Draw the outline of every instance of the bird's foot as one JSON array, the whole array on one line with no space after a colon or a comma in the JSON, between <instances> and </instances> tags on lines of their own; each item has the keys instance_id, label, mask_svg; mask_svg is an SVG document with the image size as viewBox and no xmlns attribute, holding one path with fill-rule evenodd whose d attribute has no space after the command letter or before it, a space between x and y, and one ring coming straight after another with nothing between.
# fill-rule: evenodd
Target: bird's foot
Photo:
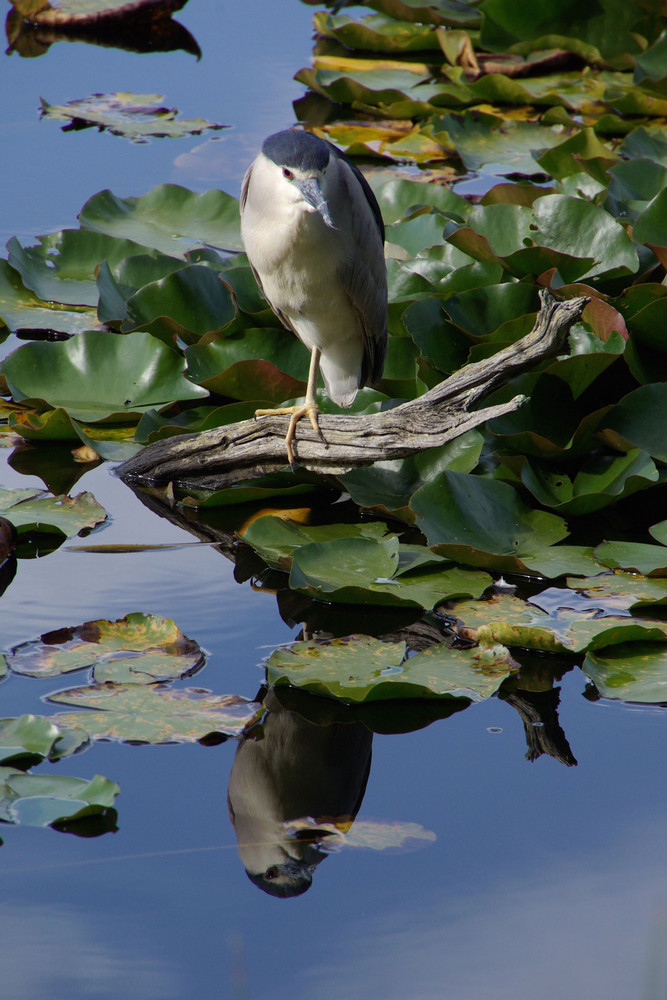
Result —
<instances>
[{"instance_id":1,"label":"bird's foot","mask_svg":"<svg viewBox=\"0 0 667 1000\"><path fill-rule=\"evenodd\" d=\"M302 405L272 409L257 409L254 417L269 415L291 415L285 440L288 460L291 467L295 467L295 457L292 442L294 441L297 423L307 414L313 429L326 449L328 445L319 426L318 420L319 408L316 403L307 402Z\"/></svg>"}]
</instances>

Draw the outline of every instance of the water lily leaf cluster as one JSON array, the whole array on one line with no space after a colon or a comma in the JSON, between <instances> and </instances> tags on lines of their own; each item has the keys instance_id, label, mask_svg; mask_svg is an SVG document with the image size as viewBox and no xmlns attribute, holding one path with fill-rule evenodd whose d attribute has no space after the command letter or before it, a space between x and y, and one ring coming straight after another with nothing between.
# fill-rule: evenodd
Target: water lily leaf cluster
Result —
<instances>
[{"instance_id":1,"label":"water lily leaf cluster","mask_svg":"<svg viewBox=\"0 0 667 1000\"><path fill-rule=\"evenodd\" d=\"M76 833L76 825L82 821L103 816L111 811L116 797L120 792L119 785L98 774L89 780L62 775L38 775L2 766L0 770L0 822L44 827L51 826L69 829Z\"/></svg>"},{"instance_id":2,"label":"water lily leaf cluster","mask_svg":"<svg viewBox=\"0 0 667 1000\"><path fill-rule=\"evenodd\" d=\"M173 689L170 685L175 681L190 676L205 665L205 653L197 643L183 634L173 621L156 615L134 612L116 621L98 620L59 629L18 645L6 652L3 661L10 674L36 678L58 677L74 671L89 670L90 683L49 695L50 702L88 710L60 714L46 718L30 716L30 741L22 744L25 753L39 752L42 757L62 756L62 733L81 733L84 741L101 738L140 743L193 742L214 732L236 737L256 718L260 705L236 695L214 695L210 692L192 688ZM6 733L0 728L0 750L4 743L13 748L26 723L19 720Z\"/></svg>"}]
</instances>

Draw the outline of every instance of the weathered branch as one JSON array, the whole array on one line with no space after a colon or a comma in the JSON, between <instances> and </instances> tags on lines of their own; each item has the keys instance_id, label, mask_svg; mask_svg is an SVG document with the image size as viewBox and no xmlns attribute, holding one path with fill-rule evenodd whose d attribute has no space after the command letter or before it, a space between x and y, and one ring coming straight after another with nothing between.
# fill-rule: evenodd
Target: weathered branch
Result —
<instances>
[{"instance_id":1,"label":"weathered branch","mask_svg":"<svg viewBox=\"0 0 667 1000\"><path fill-rule=\"evenodd\" d=\"M489 358L464 367L420 397L383 412L370 415L320 415L319 422L326 443L320 441L307 420L299 422L295 443L296 461L309 470L335 475L376 461L396 459L446 443L491 418L516 410L526 399L519 395L508 402L470 411L470 407L509 380L562 348L571 325L579 318L588 300L581 298L558 302L544 289L540 292L541 308L530 334ZM285 437L288 418L282 415L248 420L196 434L183 435L156 442L119 467L119 474L125 479L152 485L176 482L185 487L220 489L286 467Z\"/></svg>"}]
</instances>

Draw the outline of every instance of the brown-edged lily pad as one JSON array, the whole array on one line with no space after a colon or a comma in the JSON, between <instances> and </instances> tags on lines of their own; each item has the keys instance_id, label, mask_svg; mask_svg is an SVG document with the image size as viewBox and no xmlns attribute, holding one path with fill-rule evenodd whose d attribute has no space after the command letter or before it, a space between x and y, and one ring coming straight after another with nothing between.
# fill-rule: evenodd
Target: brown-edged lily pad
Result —
<instances>
[{"instance_id":1,"label":"brown-edged lily pad","mask_svg":"<svg viewBox=\"0 0 667 1000\"><path fill-rule=\"evenodd\" d=\"M7 656L8 665L14 673L35 677L52 677L78 670L92 667L94 679L99 683L107 682L148 684L190 675L204 664L204 655L198 644L184 635L172 620L150 614L132 613L117 621L98 620L56 630L14 647Z\"/></svg>"}]
</instances>

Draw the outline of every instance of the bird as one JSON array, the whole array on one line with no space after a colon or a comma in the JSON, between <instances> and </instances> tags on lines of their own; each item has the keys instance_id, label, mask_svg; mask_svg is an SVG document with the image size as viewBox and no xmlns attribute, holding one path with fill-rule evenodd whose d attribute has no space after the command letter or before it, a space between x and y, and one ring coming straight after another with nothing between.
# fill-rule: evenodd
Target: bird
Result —
<instances>
[{"instance_id":1,"label":"bird","mask_svg":"<svg viewBox=\"0 0 667 1000\"><path fill-rule=\"evenodd\" d=\"M351 407L359 388L380 381L387 352L387 279L384 252L384 224L378 202L362 172L336 146L305 130L287 129L268 136L243 178L240 203L241 235L251 269L266 300L286 328L294 333L311 353L306 396L303 405L256 411L256 417L276 413L291 414L285 441L290 467L295 466L293 442L298 421L307 415L317 436L326 444L318 424L317 383L320 371L329 397L340 407Z\"/></svg>"}]
</instances>

